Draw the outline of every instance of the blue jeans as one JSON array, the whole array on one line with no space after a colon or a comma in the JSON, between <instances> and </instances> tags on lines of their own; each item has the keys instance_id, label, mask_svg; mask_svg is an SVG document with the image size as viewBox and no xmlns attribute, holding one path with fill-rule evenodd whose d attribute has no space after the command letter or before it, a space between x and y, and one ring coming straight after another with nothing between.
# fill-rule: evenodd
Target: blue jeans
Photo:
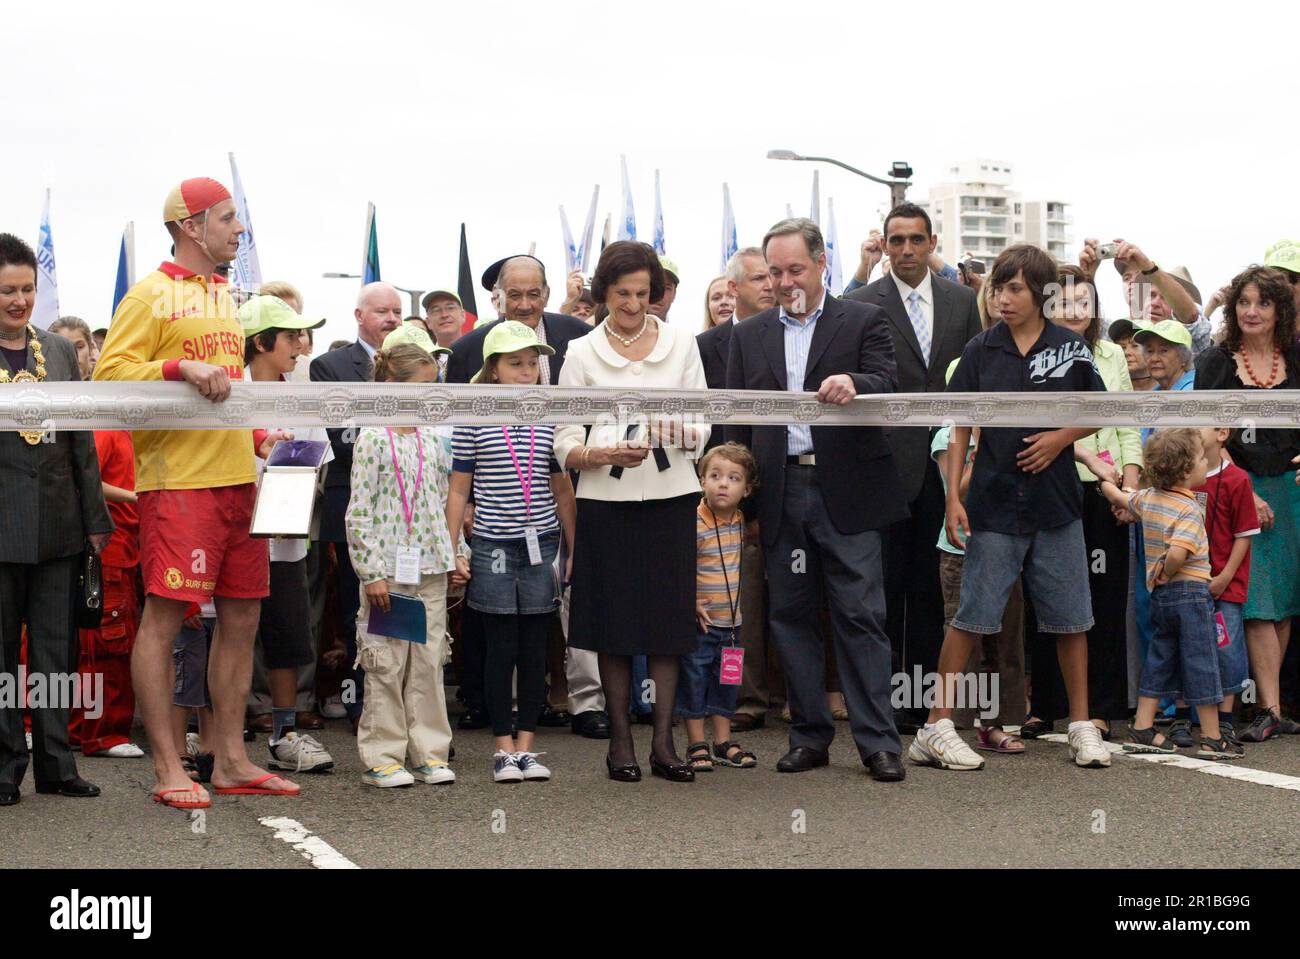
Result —
<instances>
[{"instance_id":1,"label":"blue jeans","mask_svg":"<svg viewBox=\"0 0 1300 959\"><path fill-rule=\"evenodd\" d=\"M1180 580L1158 587L1151 592L1151 609L1154 631L1143 667L1138 696L1153 698L1181 696L1190 707L1220 703L1223 697L1216 646L1215 607L1206 582Z\"/></svg>"},{"instance_id":2,"label":"blue jeans","mask_svg":"<svg viewBox=\"0 0 1300 959\"><path fill-rule=\"evenodd\" d=\"M1239 694L1245 689L1248 677L1248 658L1244 631L1243 604L1220 600L1215 600L1215 609L1223 618L1229 637L1229 645L1217 648L1220 678L1224 697Z\"/></svg>"},{"instance_id":3,"label":"blue jeans","mask_svg":"<svg viewBox=\"0 0 1300 959\"><path fill-rule=\"evenodd\" d=\"M690 719L702 719L706 716L720 716L730 718L734 715L740 686L724 685L719 681L722 658L721 650L725 646L739 645L739 632L713 626L698 634L698 645L693 653L681 656L675 710L677 715Z\"/></svg>"}]
</instances>

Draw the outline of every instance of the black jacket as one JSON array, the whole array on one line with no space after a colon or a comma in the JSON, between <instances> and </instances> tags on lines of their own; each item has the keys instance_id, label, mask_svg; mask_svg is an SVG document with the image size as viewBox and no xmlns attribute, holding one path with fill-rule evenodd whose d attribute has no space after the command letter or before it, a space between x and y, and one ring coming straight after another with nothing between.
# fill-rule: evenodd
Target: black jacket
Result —
<instances>
[{"instance_id":1,"label":"black jacket","mask_svg":"<svg viewBox=\"0 0 1300 959\"><path fill-rule=\"evenodd\" d=\"M339 543L346 542L345 514L350 496L350 480L353 447L356 437L356 430L327 429L335 459L328 465L325 482L325 494L319 534L320 541ZM310 380L320 382L370 382L373 374L373 365L369 354L360 342L354 342L348 346L331 351L313 359L309 370Z\"/></svg>"},{"instance_id":2,"label":"black jacket","mask_svg":"<svg viewBox=\"0 0 1300 959\"><path fill-rule=\"evenodd\" d=\"M488 331L503 320L499 319L477 328L458 339L452 346L452 352L447 365L447 383L467 383L481 369L483 362L483 343ZM563 314L543 312L543 320L545 327L546 343L557 352L549 358L550 374L550 385L557 384L569 342L587 335L593 328L580 319Z\"/></svg>"},{"instance_id":3,"label":"black jacket","mask_svg":"<svg viewBox=\"0 0 1300 959\"><path fill-rule=\"evenodd\" d=\"M883 528L908 516L892 454L881 427L811 427L819 486L833 526L844 535ZM898 388L893 346L883 308L837 299L828 293L812 338L803 390L815 393L827 376L849 374L859 394L893 393ZM783 327L777 307L737 324L731 334L726 389L787 390ZM787 448L786 426L733 426L726 429L726 438L748 445L758 462L760 486L755 496L764 545L775 544L782 515Z\"/></svg>"}]
</instances>

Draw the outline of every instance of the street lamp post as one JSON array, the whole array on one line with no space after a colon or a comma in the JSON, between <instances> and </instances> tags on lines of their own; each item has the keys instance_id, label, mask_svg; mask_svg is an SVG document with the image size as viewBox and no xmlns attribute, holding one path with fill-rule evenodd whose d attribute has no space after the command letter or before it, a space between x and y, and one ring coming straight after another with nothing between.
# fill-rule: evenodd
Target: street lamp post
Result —
<instances>
[{"instance_id":1,"label":"street lamp post","mask_svg":"<svg viewBox=\"0 0 1300 959\"><path fill-rule=\"evenodd\" d=\"M396 289L409 295L411 299L411 315L420 316L421 307L420 302L425 292L424 290L410 289L394 284L390 284ZM326 272L322 274L323 278L358 279L362 279L361 275L336 272Z\"/></svg>"},{"instance_id":2,"label":"street lamp post","mask_svg":"<svg viewBox=\"0 0 1300 959\"><path fill-rule=\"evenodd\" d=\"M790 150L775 149L767 151L767 159L830 163L873 182L888 186L891 193L891 207L895 207L904 202L906 191L910 185L910 178L913 172L912 168L905 162L893 162L890 173L890 180L872 175L834 158L822 156L802 156Z\"/></svg>"}]
</instances>

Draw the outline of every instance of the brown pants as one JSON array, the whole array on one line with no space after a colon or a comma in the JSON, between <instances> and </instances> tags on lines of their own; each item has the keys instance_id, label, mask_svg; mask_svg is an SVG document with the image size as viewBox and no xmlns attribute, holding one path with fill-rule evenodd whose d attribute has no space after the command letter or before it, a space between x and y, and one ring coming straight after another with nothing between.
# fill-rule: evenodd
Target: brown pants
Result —
<instances>
[{"instance_id":1,"label":"brown pants","mask_svg":"<svg viewBox=\"0 0 1300 959\"><path fill-rule=\"evenodd\" d=\"M1002 620L1001 632L982 637L982 646L975 649L966 668L967 673L991 672L997 674L999 679L997 716L981 720L981 724L988 726L1019 725L1025 717L1026 701L1023 600L1021 583L1018 579L1011 592ZM940 582L944 606L944 625L946 630L954 617L959 605L964 555L940 551ZM971 728L979 710L967 708L954 710L953 721L958 728Z\"/></svg>"}]
</instances>

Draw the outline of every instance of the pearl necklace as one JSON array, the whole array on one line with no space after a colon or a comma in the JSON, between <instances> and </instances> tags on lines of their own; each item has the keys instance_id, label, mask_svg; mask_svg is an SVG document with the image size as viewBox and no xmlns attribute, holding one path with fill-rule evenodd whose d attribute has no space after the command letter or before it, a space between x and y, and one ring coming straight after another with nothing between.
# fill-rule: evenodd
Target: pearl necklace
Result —
<instances>
[{"instance_id":1,"label":"pearl necklace","mask_svg":"<svg viewBox=\"0 0 1300 959\"><path fill-rule=\"evenodd\" d=\"M604 322L603 325L607 334L611 337L616 339L626 347L630 347L645 334L648 328L649 314L644 315L643 323L640 330L632 337L626 338L614 330L608 317Z\"/></svg>"}]
</instances>

